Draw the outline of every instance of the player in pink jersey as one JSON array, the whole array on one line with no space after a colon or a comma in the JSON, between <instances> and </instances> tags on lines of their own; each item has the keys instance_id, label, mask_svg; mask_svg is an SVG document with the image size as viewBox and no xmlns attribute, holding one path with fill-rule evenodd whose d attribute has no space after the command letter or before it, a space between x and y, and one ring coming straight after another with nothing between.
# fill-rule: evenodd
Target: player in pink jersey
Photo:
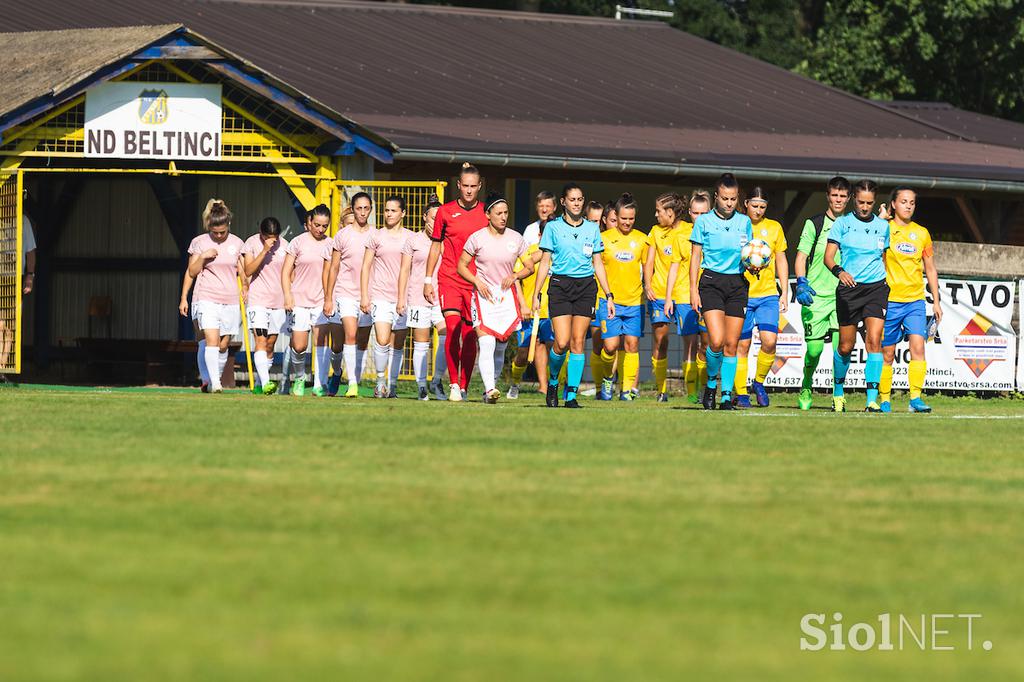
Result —
<instances>
[{"instance_id":1,"label":"player in pink jersey","mask_svg":"<svg viewBox=\"0 0 1024 682\"><path fill-rule=\"evenodd\" d=\"M281 237L281 225L275 217L267 217L261 221L258 233L246 240L244 247L244 268L246 276L250 278L247 302L249 325L255 339L253 362L259 380L253 392L269 395L275 392L278 386L270 380L269 373L277 337L285 326L286 316L281 278L281 270L289 242Z\"/></svg>"},{"instance_id":2,"label":"player in pink jersey","mask_svg":"<svg viewBox=\"0 0 1024 682\"><path fill-rule=\"evenodd\" d=\"M529 246L518 232L507 229L509 207L505 197L493 192L483 202L489 225L469 236L457 267L459 275L474 286L473 315L479 345L480 371L484 386L484 403L496 404L501 394L496 387L496 378L502 370L508 337L517 330L522 316L530 314L529 307L525 305L520 280L533 273L532 265L513 272L516 263ZM487 318L478 298L497 305L501 300L507 303L508 316ZM470 267L471 260L475 262L475 272Z\"/></svg>"},{"instance_id":3,"label":"player in pink jersey","mask_svg":"<svg viewBox=\"0 0 1024 682\"><path fill-rule=\"evenodd\" d=\"M402 225L405 214L405 199L396 195L386 198L384 209L384 227L374 231L366 246L360 277L361 311L371 313L375 335L374 356L377 384L374 395L378 398L396 398L396 384L404 354L404 344L408 331L406 315L407 296L405 291L400 293L399 283L403 249L412 232ZM387 377L390 362L390 381Z\"/></svg>"},{"instance_id":4,"label":"player in pink jersey","mask_svg":"<svg viewBox=\"0 0 1024 682\"><path fill-rule=\"evenodd\" d=\"M364 353L367 347L372 320L370 315L360 310L360 276L366 245L374 230L369 221L373 206L370 196L364 192L358 192L351 200L351 224L342 226L332 241L332 249L327 252L324 267L325 293L323 314L330 324L332 352L330 363L334 371L329 393L336 394L340 385L342 359L346 367L349 385L345 397L358 397L358 386L362 373Z\"/></svg>"},{"instance_id":5,"label":"player in pink jersey","mask_svg":"<svg viewBox=\"0 0 1024 682\"><path fill-rule=\"evenodd\" d=\"M433 328L437 330L438 342L435 354L434 374L430 386L438 400L447 400L443 385L443 376L446 371L444 349L446 329L439 305L429 303L423 295L426 262L432 243L428 235L433 226L440 203L435 195L431 195L423 216L424 228L409 238L403 251L402 269L398 289L407 291L407 322L413 336L413 365L419 392L419 400L428 400L427 367Z\"/></svg>"},{"instance_id":6,"label":"player in pink jersey","mask_svg":"<svg viewBox=\"0 0 1024 682\"><path fill-rule=\"evenodd\" d=\"M294 378L290 394L300 396L305 395L305 352L309 345L309 331L314 330L314 347L327 332L326 325L314 325L323 309L324 290L322 276L325 250L330 248L330 241L325 237L331 221L331 210L323 203L308 211L306 223L306 232L293 239L288 246L281 274L288 328L291 338L291 373ZM318 366L314 376L314 395L324 396L324 380L325 372Z\"/></svg>"},{"instance_id":7,"label":"player in pink jersey","mask_svg":"<svg viewBox=\"0 0 1024 682\"><path fill-rule=\"evenodd\" d=\"M221 378L228 359L228 344L232 336L238 333L240 318L238 279L242 272L243 241L230 233L231 212L223 201L211 198L203 214L204 224L207 232L193 239L188 249L189 259L187 273L195 282L192 301L192 317L205 342L200 347L201 357L197 357L203 382L202 391L222 392Z\"/></svg>"}]
</instances>

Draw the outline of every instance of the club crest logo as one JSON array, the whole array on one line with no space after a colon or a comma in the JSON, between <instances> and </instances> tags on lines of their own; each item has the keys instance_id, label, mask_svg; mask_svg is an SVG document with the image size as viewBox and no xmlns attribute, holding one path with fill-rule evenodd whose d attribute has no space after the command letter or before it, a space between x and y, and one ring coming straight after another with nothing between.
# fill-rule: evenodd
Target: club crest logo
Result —
<instances>
[{"instance_id":1,"label":"club crest logo","mask_svg":"<svg viewBox=\"0 0 1024 682\"><path fill-rule=\"evenodd\" d=\"M151 125L160 125L166 122L169 114L168 101L168 96L165 90L143 90L139 96L139 105L138 116L141 123Z\"/></svg>"}]
</instances>

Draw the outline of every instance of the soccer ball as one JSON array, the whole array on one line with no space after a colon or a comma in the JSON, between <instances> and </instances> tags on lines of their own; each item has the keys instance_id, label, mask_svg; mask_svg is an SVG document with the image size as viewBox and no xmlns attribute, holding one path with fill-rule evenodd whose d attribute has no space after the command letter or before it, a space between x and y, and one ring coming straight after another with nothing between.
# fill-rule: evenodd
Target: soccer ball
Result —
<instances>
[{"instance_id":1,"label":"soccer ball","mask_svg":"<svg viewBox=\"0 0 1024 682\"><path fill-rule=\"evenodd\" d=\"M753 239L741 248L741 263L746 270L754 274L758 273L770 264L773 254L770 245L764 241L759 239Z\"/></svg>"}]
</instances>

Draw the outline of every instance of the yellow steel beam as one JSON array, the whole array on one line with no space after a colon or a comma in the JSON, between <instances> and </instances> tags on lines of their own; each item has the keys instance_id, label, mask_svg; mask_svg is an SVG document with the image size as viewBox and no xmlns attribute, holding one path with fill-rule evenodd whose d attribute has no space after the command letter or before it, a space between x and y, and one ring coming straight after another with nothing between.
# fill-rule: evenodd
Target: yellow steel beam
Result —
<instances>
[{"instance_id":1,"label":"yellow steel beam","mask_svg":"<svg viewBox=\"0 0 1024 682\"><path fill-rule=\"evenodd\" d=\"M316 197L308 188L302 179L294 171L289 163L285 162L272 162L272 165L286 185L300 203L308 210L316 206L319 202ZM319 173L315 178L319 181Z\"/></svg>"},{"instance_id":2,"label":"yellow steel beam","mask_svg":"<svg viewBox=\"0 0 1024 682\"><path fill-rule=\"evenodd\" d=\"M277 131L267 124L238 105L223 97L222 104L252 123L277 140L282 144L293 148L312 163L316 163L318 159L313 153L289 137ZM192 83L199 83L197 79L173 64L165 62L162 66L180 77Z\"/></svg>"},{"instance_id":3,"label":"yellow steel beam","mask_svg":"<svg viewBox=\"0 0 1024 682\"><path fill-rule=\"evenodd\" d=\"M21 353L23 298L22 292L23 284L23 265L24 259L22 255L23 241L23 173L19 171L16 175L16 202L15 225L16 231L15 264L15 323L14 336L15 374L21 374Z\"/></svg>"},{"instance_id":4,"label":"yellow steel beam","mask_svg":"<svg viewBox=\"0 0 1024 682\"><path fill-rule=\"evenodd\" d=\"M37 144L36 140L21 140L15 148L15 149L5 153L0 162L0 171L10 172L18 169Z\"/></svg>"}]
</instances>

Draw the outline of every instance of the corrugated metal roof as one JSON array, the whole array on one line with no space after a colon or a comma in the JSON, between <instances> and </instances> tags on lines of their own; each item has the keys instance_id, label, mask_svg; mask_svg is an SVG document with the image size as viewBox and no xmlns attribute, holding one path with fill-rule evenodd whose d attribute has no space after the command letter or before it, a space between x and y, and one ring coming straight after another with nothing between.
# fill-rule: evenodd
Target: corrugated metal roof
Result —
<instances>
[{"instance_id":1,"label":"corrugated metal roof","mask_svg":"<svg viewBox=\"0 0 1024 682\"><path fill-rule=\"evenodd\" d=\"M5 14L6 27L17 30L160 22L182 23L405 148L451 151L482 149L496 153L574 155L586 157L724 164L852 172L886 166L894 175L981 178L1018 174L1024 167L1024 153L966 142L939 125L834 89L658 23L338 0L100 0L78 5L55 0L36 0L10 8Z\"/></svg>"},{"instance_id":2,"label":"corrugated metal roof","mask_svg":"<svg viewBox=\"0 0 1024 682\"><path fill-rule=\"evenodd\" d=\"M938 102L891 101L881 103L888 108L927 123L940 126L962 137L990 144L1008 146L1024 150L1024 124L1014 121L998 118L961 109L947 103Z\"/></svg>"}]
</instances>

